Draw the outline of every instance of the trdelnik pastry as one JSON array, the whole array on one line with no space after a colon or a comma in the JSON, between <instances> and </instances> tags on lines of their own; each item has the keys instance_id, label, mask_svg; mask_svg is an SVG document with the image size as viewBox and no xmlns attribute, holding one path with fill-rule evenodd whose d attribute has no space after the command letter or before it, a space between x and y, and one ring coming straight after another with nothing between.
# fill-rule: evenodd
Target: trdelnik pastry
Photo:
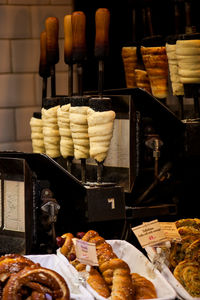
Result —
<instances>
[{"instance_id":1,"label":"trdelnik pastry","mask_svg":"<svg viewBox=\"0 0 200 300\"><path fill-rule=\"evenodd\" d=\"M57 114L57 120L59 129L60 137L60 149L61 155L65 158L74 156L74 146L70 128L70 122L69 118L70 112L69 112L71 104L69 103L58 107Z\"/></svg>"},{"instance_id":2,"label":"trdelnik pastry","mask_svg":"<svg viewBox=\"0 0 200 300\"><path fill-rule=\"evenodd\" d=\"M112 137L113 133L113 128L115 117L115 112L111 110L105 111L95 111L91 108L89 108L87 112L88 127L88 131L90 146L90 157L94 158L95 160L99 162L103 162L105 159L107 155Z\"/></svg>"},{"instance_id":3,"label":"trdelnik pastry","mask_svg":"<svg viewBox=\"0 0 200 300\"><path fill-rule=\"evenodd\" d=\"M57 122L57 110L59 106L58 105L47 109L43 108L42 109L43 132L44 138L44 143L47 156L48 155L53 158L59 157L60 155L60 137L59 130Z\"/></svg>"},{"instance_id":4,"label":"trdelnik pastry","mask_svg":"<svg viewBox=\"0 0 200 300\"><path fill-rule=\"evenodd\" d=\"M176 45L176 53L178 64L178 73L180 77L180 81L184 84L193 84L200 83L200 39L196 40L192 39L190 40L177 40Z\"/></svg>"},{"instance_id":5,"label":"trdelnik pastry","mask_svg":"<svg viewBox=\"0 0 200 300\"><path fill-rule=\"evenodd\" d=\"M173 95L178 96L184 95L184 91L183 84L181 81L178 71L178 62L176 54L176 42L172 44L173 43L168 42L167 44L166 42L166 51L168 59L169 68L169 72L172 85L172 89Z\"/></svg>"},{"instance_id":6,"label":"trdelnik pastry","mask_svg":"<svg viewBox=\"0 0 200 300\"><path fill-rule=\"evenodd\" d=\"M168 94L168 62L167 57L166 50L165 46L153 47L147 47L141 46L141 51L142 57L150 82L152 93L154 97L161 99L166 98Z\"/></svg>"},{"instance_id":7,"label":"trdelnik pastry","mask_svg":"<svg viewBox=\"0 0 200 300\"><path fill-rule=\"evenodd\" d=\"M45 153L44 141L43 132L43 122L41 118L38 118L34 116L30 118L31 135L32 145L33 153Z\"/></svg>"},{"instance_id":8,"label":"trdelnik pastry","mask_svg":"<svg viewBox=\"0 0 200 300\"><path fill-rule=\"evenodd\" d=\"M69 110L70 114L69 118L70 122L70 128L74 145L74 155L76 159L85 159L89 158L89 142L88 131L87 114L88 106L71 106Z\"/></svg>"}]
</instances>

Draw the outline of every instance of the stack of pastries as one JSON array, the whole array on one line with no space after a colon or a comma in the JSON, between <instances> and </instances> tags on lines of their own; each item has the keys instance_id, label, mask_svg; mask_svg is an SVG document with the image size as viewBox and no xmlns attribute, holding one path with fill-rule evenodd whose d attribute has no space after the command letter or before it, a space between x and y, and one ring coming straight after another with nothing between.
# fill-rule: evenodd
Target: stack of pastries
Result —
<instances>
[{"instance_id":1,"label":"stack of pastries","mask_svg":"<svg viewBox=\"0 0 200 300\"><path fill-rule=\"evenodd\" d=\"M110 298L112 300L118 300L116 299L125 300L131 300L148 299L157 298L156 290L152 282L138 274L131 273L130 269L127 263L123 260L117 257L112 248L111 245L106 242L104 238L100 236L96 231L91 230L81 236L82 240L96 244L96 250L98 262L98 267L91 267L91 268L86 279L90 286L100 295L106 298ZM74 237L71 233L67 233L62 235L63 243L60 249L61 252L69 261L76 269L78 272L82 272L86 270L86 265L80 263L76 257L74 245L72 240Z\"/></svg>"},{"instance_id":2,"label":"stack of pastries","mask_svg":"<svg viewBox=\"0 0 200 300\"><path fill-rule=\"evenodd\" d=\"M179 243L173 242L170 251L169 260L170 268L173 273L175 277L183 286L188 292L191 296L196 297L200 297L200 219L196 218L192 219L188 218L189 219L181 219L175 222L179 233L181 237L181 242Z\"/></svg>"},{"instance_id":3,"label":"stack of pastries","mask_svg":"<svg viewBox=\"0 0 200 300\"><path fill-rule=\"evenodd\" d=\"M29 259L21 255L15 254L9 254L0 257L0 299L4 300L25 299L31 300L46 299L51 299L70 300L70 294L68 286L64 279L61 275L54 271L40 266Z\"/></svg>"}]
</instances>

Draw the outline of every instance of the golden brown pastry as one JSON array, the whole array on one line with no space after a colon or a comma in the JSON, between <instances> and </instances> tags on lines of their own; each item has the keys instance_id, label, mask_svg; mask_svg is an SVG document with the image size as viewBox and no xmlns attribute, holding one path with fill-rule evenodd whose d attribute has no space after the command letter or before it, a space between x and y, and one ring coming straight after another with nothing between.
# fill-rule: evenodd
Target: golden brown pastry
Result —
<instances>
[{"instance_id":1,"label":"golden brown pastry","mask_svg":"<svg viewBox=\"0 0 200 300\"><path fill-rule=\"evenodd\" d=\"M66 257L67 257L68 260L72 260L70 258L70 254L73 253L75 254L75 250L73 241L71 240L74 238L73 234L69 233L65 233L67 234L63 234L61 237L65 239L64 243L60 249L60 252Z\"/></svg>"},{"instance_id":2,"label":"golden brown pastry","mask_svg":"<svg viewBox=\"0 0 200 300\"><path fill-rule=\"evenodd\" d=\"M197 261L187 260L183 260L177 265L173 273L175 277L183 286L188 292L191 296L195 297L199 297L200 295L200 266L198 262Z\"/></svg>"},{"instance_id":3,"label":"golden brown pastry","mask_svg":"<svg viewBox=\"0 0 200 300\"><path fill-rule=\"evenodd\" d=\"M42 299L40 294L49 294L53 299L68 300L70 299L70 293L67 285L65 281L62 276L61 276L56 272L52 270L48 269L35 265L23 268L22 270L15 274L12 274L4 287L3 292L2 300L10 300L19 299L21 292L23 293L32 290L33 296L34 297L34 291L36 292L35 297L40 295L40 299ZM38 298L30 298L32 299L36 299ZM28 288L26 291L26 287Z\"/></svg>"},{"instance_id":4,"label":"golden brown pastry","mask_svg":"<svg viewBox=\"0 0 200 300\"><path fill-rule=\"evenodd\" d=\"M87 281L90 286L100 295L106 298L110 297L110 291L108 287L108 286L105 281L101 275L95 268L91 267Z\"/></svg>"},{"instance_id":5,"label":"golden brown pastry","mask_svg":"<svg viewBox=\"0 0 200 300\"><path fill-rule=\"evenodd\" d=\"M131 276L134 289L135 293L135 300L144 299L150 299L157 298L157 293L154 285L151 281L140 275L136 273L132 273Z\"/></svg>"},{"instance_id":6,"label":"golden brown pastry","mask_svg":"<svg viewBox=\"0 0 200 300\"><path fill-rule=\"evenodd\" d=\"M131 300L135 299L134 296L134 291L130 274L130 269L125 266L124 268L124 266L121 268L117 267L116 269L113 269L113 275L112 286L111 299L114 300L122 299Z\"/></svg>"},{"instance_id":7,"label":"golden brown pastry","mask_svg":"<svg viewBox=\"0 0 200 300\"><path fill-rule=\"evenodd\" d=\"M153 96L160 99L165 98L167 97L168 91L168 62L165 47L146 47L142 46L141 49L142 58L150 81L151 89Z\"/></svg>"},{"instance_id":8,"label":"golden brown pastry","mask_svg":"<svg viewBox=\"0 0 200 300\"><path fill-rule=\"evenodd\" d=\"M146 70L135 69L135 73L136 85L137 87L145 90L150 93L151 93L151 88L149 78Z\"/></svg>"},{"instance_id":9,"label":"golden brown pastry","mask_svg":"<svg viewBox=\"0 0 200 300\"><path fill-rule=\"evenodd\" d=\"M185 226L191 226L195 228L200 230L200 219L196 218L187 218L185 219L181 219L176 221L175 223L177 228Z\"/></svg>"},{"instance_id":10,"label":"golden brown pastry","mask_svg":"<svg viewBox=\"0 0 200 300\"><path fill-rule=\"evenodd\" d=\"M117 257L112 248L105 240L104 238L100 236L96 231L90 230L82 236L82 240L96 244L96 249L99 266L98 265L99 272L97 273L98 270L91 268L87 281L98 293L103 293L109 297L108 292L111 293L111 300L118 300L116 299L125 300L134 300L134 296L130 271L129 267L126 262L118 258ZM79 272L85 271L86 266L76 259L70 262ZM68 249L70 252L70 247ZM97 280L97 282L94 281Z\"/></svg>"},{"instance_id":11,"label":"golden brown pastry","mask_svg":"<svg viewBox=\"0 0 200 300\"><path fill-rule=\"evenodd\" d=\"M187 247L185 251L185 259L190 260L197 260L200 264L200 238L196 240Z\"/></svg>"},{"instance_id":12,"label":"golden brown pastry","mask_svg":"<svg viewBox=\"0 0 200 300\"><path fill-rule=\"evenodd\" d=\"M11 274L19 272L22 269L27 266L35 265L35 263L30 260L29 259L17 254L7 254L9 255L1 256L0 259L0 281L3 282L10 277Z\"/></svg>"},{"instance_id":13,"label":"golden brown pastry","mask_svg":"<svg viewBox=\"0 0 200 300\"><path fill-rule=\"evenodd\" d=\"M137 47L123 47L122 50L122 57L124 68L126 84L127 89L128 88L136 88L135 71L136 66L137 68Z\"/></svg>"}]
</instances>

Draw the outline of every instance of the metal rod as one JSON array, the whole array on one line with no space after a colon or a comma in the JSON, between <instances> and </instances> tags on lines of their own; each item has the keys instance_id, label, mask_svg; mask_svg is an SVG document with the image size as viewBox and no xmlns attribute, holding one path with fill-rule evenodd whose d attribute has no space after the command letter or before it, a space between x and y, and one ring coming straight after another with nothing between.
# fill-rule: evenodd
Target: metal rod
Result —
<instances>
[{"instance_id":1,"label":"metal rod","mask_svg":"<svg viewBox=\"0 0 200 300\"><path fill-rule=\"evenodd\" d=\"M56 96L56 88L55 73L55 65L51 65L50 69L51 83L51 96L54 97Z\"/></svg>"},{"instance_id":2,"label":"metal rod","mask_svg":"<svg viewBox=\"0 0 200 300\"><path fill-rule=\"evenodd\" d=\"M73 64L69 64L68 67L68 95L69 97L73 95Z\"/></svg>"},{"instance_id":3,"label":"metal rod","mask_svg":"<svg viewBox=\"0 0 200 300\"><path fill-rule=\"evenodd\" d=\"M85 158L81 158L81 179L84 184L86 181L86 159Z\"/></svg>"},{"instance_id":4,"label":"metal rod","mask_svg":"<svg viewBox=\"0 0 200 300\"><path fill-rule=\"evenodd\" d=\"M83 69L81 64L77 64L77 68L78 82L78 91L79 89L78 93L80 97L81 96L83 95Z\"/></svg>"},{"instance_id":5,"label":"metal rod","mask_svg":"<svg viewBox=\"0 0 200 300\"><path fill-rule=\"evenodd\" d=\"M180 110L181 120L185 119L184 118L184 109L183 100L183 96L179 95L178 98L180 106Z\"/></svg>"},{"instance_id":6,"label":"metal rod","mask_svg":"<svg viewBox=\"0 0 200 300\"><path fill-rule=\"evenodd\" d=\"M200 116L199 101L198 97L196 94L194 97L194 108L195 118L199 118Z\"/></svg>"},{"instance_id":7,"label":"metal rod","mask_svg":"<svg viewBox=\"0 0 200 300\"><path fill-rule=\"evenodd\" d=\"M98 71L99 73L98 88L99 96L103 97L103 93L104 77L104 62L103 60L99 60L99 64L98 69L99 67Z\"/></svg>"},{"instance_id":8,"label":"metal rod","mask_svg":"<svg viewBox=\"0 0 200 300\"><path fill-rule=\"evenodd\" d=\"M72 163L73 157L69 156L68 158L67 156L67 168L68 172L70 172L71 174L72 168Z\"/></svg>"},{"instance_id":9,"label":"metal rod","mask_svg":"<svg viewBox=\"0 0 200 300\"><path fill-rule=\"evenodd\" d=\"M47 77L43 77L42 90L42 99L46 98L47 94Z\"/></svg>"},{"instance_id":10,"label":"metal rod","mask_svg":"<svg viewBox=\"0 0 200 300\"><path fill-rule=\"evenodd\" d=\"M102 174L103 166L103 162L97 162L97 182L100 183L102 182Z\"/></svg>"}]
</instances>

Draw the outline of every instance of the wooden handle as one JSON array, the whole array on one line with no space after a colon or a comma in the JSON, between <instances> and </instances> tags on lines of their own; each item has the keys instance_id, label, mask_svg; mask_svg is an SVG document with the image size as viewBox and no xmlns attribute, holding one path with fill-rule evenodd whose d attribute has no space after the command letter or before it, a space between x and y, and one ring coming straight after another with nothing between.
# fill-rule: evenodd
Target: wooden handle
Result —
<instances>
[{"instance_id":1,"label":"wooden handle","mask_svg":"<svg viewBox=\"0 0 200 300\"><path fill-rule=\"evenodd\" d=\"M64 60L66 64L68 64L72 63L72 15L66 15L64 18Z\"/></svg>"},{"instance_id":2,"label":"wooden handle","mask_svg":"<svg viewBox=\"0 0 200 300\"><path fill-rule=\"evenodd\" d=\"M44 78L46 78L50 76L50 69L48 64L47 63L46 46L46 31L43 31L40 35L40 56L39 71L39 75Z\"/></svg>"},{"instance_id":3,"label":"wooden handle","mask_svg":"<svg viewBox=\"0 0 200 300\"><path fill-rule=\"evenodd\" d=\"M45 22L46 34L47 52L47 62L52 65L58 63L59 59L59 51L58 42L59 24L58 19L55 17L48 17Z\"/></svg>"},{"instance_id":4,"label":"wooden handle","mask_svg":"<svg viewBox=\"0 0 200 300\"><path fill-rule=\"evenodd\" d=\"M84 60L86 55L86 40L85 36L86 24L86 18L84 12L80 11L75 11L77 12L73 12L72 17L72 35L73 55L73 60L78 63Z\"/></svg>"},{"instance_id":5,"label":"wooden handle","mask_svg":"<svg viewBox=\"0 0 200 300\"><path fill-rule=\"evenodd\" d=\"M106 8L98 8L95 15L96 32L95 41L95 55L96 57L101 59L106 56L108 55L109 47L109 33L110 17L110 13L108 9Z\"/></svg>"}]
</instances>

